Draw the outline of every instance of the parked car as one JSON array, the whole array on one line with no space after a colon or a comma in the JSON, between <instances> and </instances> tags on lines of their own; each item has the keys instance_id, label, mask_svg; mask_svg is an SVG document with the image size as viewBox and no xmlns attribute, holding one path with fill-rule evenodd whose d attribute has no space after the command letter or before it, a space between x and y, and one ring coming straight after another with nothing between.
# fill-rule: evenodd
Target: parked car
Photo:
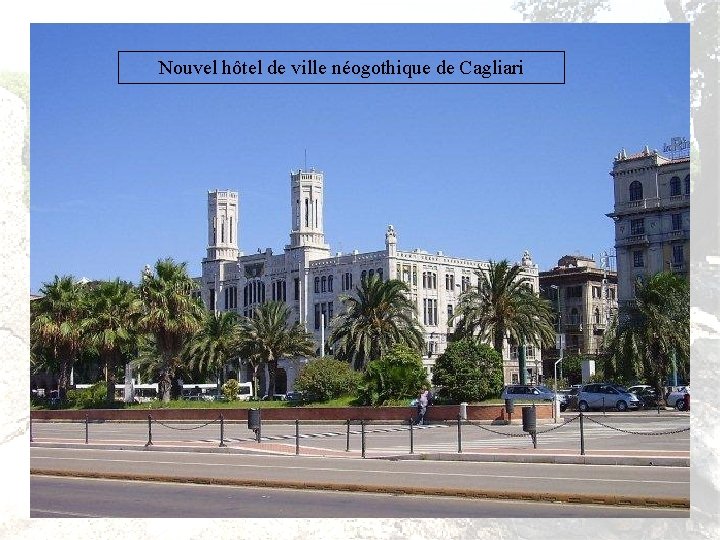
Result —
<instances>
[{"instance_id":1,"label":"parked car","mask_svg":"<svg viewBox=\"0 0 720 540\"><path fill-rule=\"evenodd\" d=\"M677 390L672 392L667 396L666 400L668 407L674 407L681 411L685 410L689 410L689 406L690 386L681 387Z\"/></svg>"},{"instance_id":2,"label":"parked car","mask_svg":"<svg viewBox=\"0 0 720 540\"><path fill-rule=\"evenodd\" d=\"M541 401L552 401L556 396L560 404L561 412L567 408L567 397L559 392L557 394L551 389L543 385L507 385L504 389L501 395L502 399L522 400Z\"/></svg>"},{"instance_id":3,"label":"parked car","mask_svg":"<svg viewBox=\"0 0 720 540\"><path fill-rule=\"evenodd\" d=\"M660 405L656 391L650 387L643 387L632 392L640 399L642 407L651 408L657 407Z\"/></svg>"},{"instance_id":4,"label":"parked car","mask_svg":"<svg viewBox=\"0 0 720 540\"><path fill-rule=\"evenodd\" d=\"M621 386L611 383L595 383L584 385L578 393L578 407L580 411L585 412L591 409L610 408L614 408L621 412L631 409L638 409L641 405L641 401L637 396Z\"/></svg>"}]
</instances>

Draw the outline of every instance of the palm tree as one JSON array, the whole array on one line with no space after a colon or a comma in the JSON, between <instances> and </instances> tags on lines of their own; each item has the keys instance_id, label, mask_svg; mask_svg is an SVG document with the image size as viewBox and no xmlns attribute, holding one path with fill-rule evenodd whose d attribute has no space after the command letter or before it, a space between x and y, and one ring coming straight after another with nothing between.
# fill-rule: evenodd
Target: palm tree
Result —
<instances>
[{"instance_id":1,"label":"palm tree","mask_svg":"<svg viewBox=\"0 0 720 540\"><path fill-rule=\"evenodd\" d=\"M136 324L141 311L142 304L132 284L115 279L114 281L103 282L94 287L90 288L86 297L88 309L87 317L81 322L81 328L87 334L87 343L97 349L106 374L107 395L106 402L109 407L114 401L116 377L115 370L123 356L123 350L133 344L137 339L137 331Z\"/></svg>"},{"instance_id":2,"label":"palm tree","mask_svg":"<svg viewBox=\"0 0 720 540\"><path fill-rule=\"evenodd\" d=\"M238 331L238 351L241 358L256 359L261 363L268 366L269 376L268 395L272 399L275 393L275 385L277 365L278 360L284 357L307 356L314 354L315 346L311 334L307 332L299 322L289 325L290 309L284 302L272 301L262 305L254 311L252 318L244 318L240 321Z\"/></svg>"},{"instance_id":3,"label":"palm tree","mask_svg":"<svg viewBox=\"0 0 720 540\"><path fill-rule=\"evenodd\" d=\"M235 354L237 349L237 335L238 325L236 312L227 311L218 313L206 311L204 315L201 328L191 339L186 348L184 355L188 362L188 367L204 372L212 373L215 377L218 385L218 395L220 391L220 375L223 368Z\"/></svg>"},{"instance_id":4,"label":"palm tree","mask_svg":"<svg viewBox=\"0 0 720 540\"><path fill-rule=\"evenodd\" d=\"M355 369L362 369L369 361L377 359L386 354L395 344L404 344L416 352L422 351L424 343L422 330L416 319L416 307L408 297L409 289L405 283L395 279L384 281L377 275L363 278L354 295L340 296L346 310L336 318L328 341L333 342L336 357L351 363Z\"/></svg>"},{"instance_id":5,"label":"palm tree","mask_svg":"<svg viewBox=\"0 0 720 540\"><path fill-rule=\"evenodd\" d=\"M185 263L177 264L170 258L157 261L154 273L148 271L144 276L140 287L143 310L138 327L152 335L161 358L162 369L159 382L159 393L165 402L169 401L172 381L177 367L182 362L181 353L187 341L200 327L204 310L199 298L193 298L192 294L195 284L187 273Z\"/></svg>"},{"instance_id":6,"label":"palm tree","mask_svg":"<svg viewBox=\"0 0 720 540\"><path fill-rule=\"evenodd\" d=\"M478 271L474 272L479 278L479 287L469 289L461 295L457 311L453 318L459 320L452 339L471 338L475 337L493 344L494 349L502 355L504 342L507 337L510 342L522 346L527 343L540 347L554 342L553 314L550 302L539 297L529 285L530 278L522 274L523 267L516 264L511 266L506 259L499 262L490 261L488 272ZM521 374L524 374L524 366L521 366Z\"/></svg>"},{"instance_id":7,"label":"palm tree","mask_svg":"<svg viewBox=\"0 0 720 540\"><path fill-rule=\"evenodd\" d=\"M624 375L628 378L643 378L655 387L656 395L662 398L664 384L672 368L673 361L677 358L680 362L682 371L686 371L689 360L689 285L688 280L673 273L661 272L637 283L634 303L621 313L612 326L613 331L609 337L610 367L609 374Z\"/></svg>"},{"instance_id":8,"label":"palm tree","mask_svg":"<svg viewBox=\"0 0 720 540\"><path fill-rule=\"evenodd\" d=\"M71 368L84 344L84 335L81 324L85 314L84 296L85 292L85 284L75 281L72 276L54 277L53 283L44 283L39 293L43 296L31 303L31 348L44 351L46 357L58 365L59 383L58 383L60 398L64 400L69 380Z\"/></svg>"}]
</instances>

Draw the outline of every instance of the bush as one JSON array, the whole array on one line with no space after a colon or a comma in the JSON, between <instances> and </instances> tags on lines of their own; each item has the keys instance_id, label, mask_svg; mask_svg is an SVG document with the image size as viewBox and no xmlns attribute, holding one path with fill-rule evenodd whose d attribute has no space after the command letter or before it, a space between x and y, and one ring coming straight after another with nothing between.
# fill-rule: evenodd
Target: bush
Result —
<instances>
[{"instance_id":1,"label":"bush","mask_svg":"<svg viewBox=\"0 0 720 540\"><path fill-rule=\"evenodd\" d=\"M301 370L295 382L295 388L311 396L314 400L325 401L356 392L361 376L351 368L348 363L329 357L311 359Z\"/></svg>"},{"instance_id":2,"label":"bush","mask_svg":"<svg viewBox=\"0 0 720 540\"><path fill-rule=\"evenodd\" d=\"M228 379L222 386L222 392L226 399L230 401L236 400L239 390L239 382L235 379Z\"/></svg>"},{"instance_id":3,"label":"bush","mask_svg":"<svg viewBox=\"0 0 720 540\"><path fill-rule=\"evenodd\" d=\"M74 408L83 409L104 408L106 405L106 400L107 390L105 381L96 383L90 387L85 389L71 389L67 391L67 402L69 407Z\"/></svg>"},{"instance_id":4,"label":"bush","mask_svg":"<svg viewBox=\"0 0 720 540\"><path fill-rule=\"evenodd\" d=\"M415 352L405 345L400 344L394 346L387 354L379 359L369 362L365 369L362 382L358 389L358 403L365 405L383 405L400 400L409 400L417 396L420 389L424 386L428 386L427 372L424 367L419 353Z\"/></svg>"},{"instance_id":5,"label":"bush","mask_svg":"<svg viewBox=\"0 0 720 540\"><path fill-rule=\"evenodd\" d=\"M451 403L468 402L475 402L498 397L503 390L503 361L501 355L490 346L473 340L462 340L449 344L445 352L439 356L435 364L433 379L433 384L438 387L438 396L443 400Z\"/></svg>"}]
</instances>

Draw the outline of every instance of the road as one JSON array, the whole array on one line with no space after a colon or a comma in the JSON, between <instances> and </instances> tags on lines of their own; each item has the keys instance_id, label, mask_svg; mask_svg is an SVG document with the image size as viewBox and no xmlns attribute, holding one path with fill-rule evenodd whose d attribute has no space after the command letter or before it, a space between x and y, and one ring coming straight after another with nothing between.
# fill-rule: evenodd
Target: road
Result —
<instances>
[{"instance_id":1,"label":"road","mask_svg":"<svg viewBox=\"0 0 720 540\"><path fill-rule=\"evenodd\" d=\"M659 415L652 411L647 411L643 414L593 413L586 415L584 425L585 451L629 451L638 450L689 456L689 414L669 411ZM492 425L471 423L462 425L462 449L466 452L500 449L532 449L532 442L519 425ZM201 422L153 422L152 431L153 444L162 446L177 443L205 446L218 446L220 438L220 426L218 420L206 425ZM148 439L148 423L105 423L90 423L87 427L89 443L116 444L142 446ZM366 425L366 448L369 455L409 453L410 433L407 425ZM562 449L580 452L580 425L575 414L565 414L565 421L575 419L564 425L542 424L538 426L538 449ZM301 447L345 451L347 440L346 425L304 423L299 426ZM414 452L457 452L458 436L456 424L438 424L413 430ZM55 423L33 422L33 441L41 442L85 443L85 423ZM276 441L295 444L295 424L264 423L261 434L264 441ZM255 438L245 423L228 423L224 427L225 443L230 447L247 444ZM350 448L355 451L360 449L360 426L355 422L350 428Z\"/></svg>"},{"instance_id":2,"label":"road","mask_svg":"<svg viewBox=\"0 0 720 540\"><path fill-rule=\"evenodd\" d=\"M565 495L581 495L598 498L628 497L645 498L652 497L689 499L689 467L646 467L525 463L494 463L431 461L397 461L342 458L246 455L217 453L117 450L31 448L30 458L32 471L56 471L88 476L107 476L125 479L159 479L173 477L189 479L210 479L214 482L265 487L274 487L291 485L299 487L323 487L362 486L366 490L397 492L405 489L414 492L456 493L468 496L499 492Z\"/></svg>"},{"instance_id":3,"label":"road","mask_svg":"<svg viewBox=\"0 0 720 540\"><path fill-rule=\"evenodd\" d=\"M676 509L609 507L595 505L536 503L520 501L494 501L440 497L403 496L304 490L245 488L222 486L181 485L152 482L138 482L33 476L31 482L30 518L41 518L161 517L174 518L236 518L240 517L263 518L408 518L549 517L654 517L689 517L688 509Z\"/></svg>"}]
</instances>

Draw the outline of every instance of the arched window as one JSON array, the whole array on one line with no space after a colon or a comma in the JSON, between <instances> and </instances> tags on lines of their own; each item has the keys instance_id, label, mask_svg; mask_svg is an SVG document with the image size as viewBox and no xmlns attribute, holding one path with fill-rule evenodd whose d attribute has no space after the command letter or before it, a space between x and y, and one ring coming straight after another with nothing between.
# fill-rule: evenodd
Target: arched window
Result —
<instances>
[{"instance_id":1,"label":"arched window","mask_svg":"<svg viewBox=\"0 0 720 540\"><path fill-rule=\"evenodd\" d=\"M365 280L367 273L364 269L361 273L361 280Z\"/></svg>"},{"instance_id":2,"label":"arched window","mask_svg":"<svg viewBox=\"0 0 720 540\"><path fill-rule=\"evenodd\" d=\"M684 193L687 195L691 194L690 193L690 175L687 175L684 180Z\"/></svg>"},{"instance_id":3,"label":"arched window","mask_svg":"<svg viewBox=\"0 0 720 540\"><path fill-rule=\"evenodd\" d=\"M319 277L315 277L314 282L314 291L315 293L319 293L320 291L320 279Z\"/></svg>"},{"instance_id":4,"label":"arched window","mask_svg":"<svg viewBox=\"0 0 720 540\"><path fill-rule=\"evenodd\" d=\"M599 308L595 308L594 313L594 321L596 324L600 324L601 320L600 319L600 312Z\"/></svg>"},{"instance_id":5,"label":"arched window","mask_svg":"<svg viewBox=\"0 0 720 540\"><path fill-rule=\"evenodd\" d=\"M634 181L630 184L629 189L630 201L635 201L643 199L643 189L642 184L638 181Z\"/></svg>"},{"instance_id":6,"label":"arched window","mask_svg":"<svg viewBox=\"0 0 720 540\"><path fill-rule=\"evenodd\" d=\"M322 276L321 281L321 290L322 292L326 292L327 284L327 280L326 276Z\"/></svg>"},{"instance_id":7,"label":"arched window","mask_svg":"<svg viewBox=\"0 0 720 540\"><path fill-rule=\"evenodd\" d=\"M383 280L383 270L382 268L378 268L377 271L378 276L381 281Z\"/></svg>"},{"instance_id":8,"label":"arched window","mask_svg":"<svg viewBox=\"0 0 720 540\"><path fill-rule=\"evenodd\" d=\"M374 270L372 269L370 269L368 273L369 278L372 278L374 274Z\"/></svg>"},{"instance_id":9,"label":"arched window","mask_svg":"<svg viewBox=\"0 0 720 540\"><path fill-rule=\"evenodd\" d=\"M681 195L681 185L679 177L673 177L670 182L670 195L672 196L676 196Z\"/></svg>"},{"instance_id":10,"label":"arched window","mask_svg":"<svg viewBox=\"0 0 720 540\"><path fill-rule=\"evenodd\" d=\"M328 287L328 292L333 292L333 276L331 275L329 276L328 277L327 285Z\"/></svg>"}]
</instances>

